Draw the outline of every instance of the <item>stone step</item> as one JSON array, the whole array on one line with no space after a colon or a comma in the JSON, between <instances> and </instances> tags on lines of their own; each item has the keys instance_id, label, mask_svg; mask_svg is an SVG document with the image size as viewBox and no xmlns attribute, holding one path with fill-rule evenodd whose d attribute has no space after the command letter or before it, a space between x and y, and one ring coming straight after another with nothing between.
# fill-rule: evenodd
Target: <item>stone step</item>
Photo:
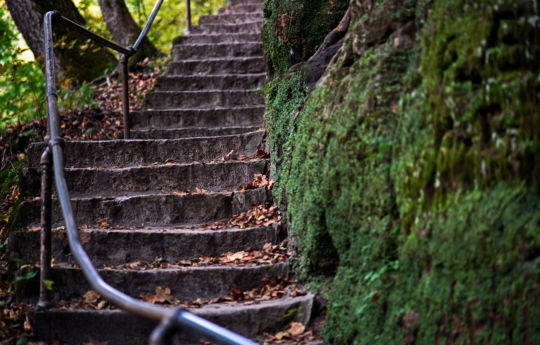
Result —
<instances>
[{"instance_id":1,"label":"stone step","mask_svg":"<svg viewBox=\"0 0 540 345\"><path fill-rule=\"evenodd\" d=\"M229 161L210 163L201 163L197 162L180 164L176 163L120 168L100 168L96 169L78 168L66 168L65 173L69 191L74 195L87 193L91 194L110 195L129 192L159 192L163 190L170 192L186 190L193 191L197 188L216 192L235 189L240 186L245 185L252 180L254 173L264 173L266 166L266 160L256 159L243 161ZM22 182L27 195L40 196L40 171L36 168L31 168L26 171Z\"/></svg>"},{"instance_id":2,"label":"stone step","mask_svg":"<svg viewBox=\"0 0 540 345\"><path fill-rule=\"evenodd\" d=\"M167 74L170 76L183 75L204 75L227 74L257 74L265 72L265 62L263 57L231 57L227 58L214 58L202 60L192 60L174 61L170 62L167 69Z\"/></svg>"},{"instance_id":3,"label":"stone step","mask_svg":"<svg viewBox=\"0 0 540 345\"><path fill-rule=\"evenodd\" d=\"M227 7L221 8L219 9L218 14L222 15L223 14L232 14L255 13L262 13L264 8L264 4L262 3L247 3L243 4L239 4Z\"/></svg>"},{"instance_id":4,"label":"stone step","mask_svg":"<svg viewBox=\"0 0 540 345\"><path fill-rule=\"evenodd\" d=\"M142 140L118 140L96 141L68 141L65 145L65 167L94 167L121 166L126 167L147 164L172 162L179 163L186 163L196 161L211 161L221 159L233 150L238 154L242 154L251 157L255 155L264 135L264 131L257 131L238 135L176 139ZM41 154L45 147L45 143L36 143L29 146L28 157L29 167L38 167Z\"/></svg>"},{"instance_id":5,"label":"stone step","mask_svg":"<svg viewBox=\"0 0 540 345\"><path fill-rule=\"evenodd\" d=\"M250 22L260 20L262 20L263 16L262 10L261 12L247 13L224 14L212 15L205 15L199 17L199 25L212 24L223 24L227 23L232 24L238 24L246 22Z\"/></svg>"},{"instance_id":6,"label":"stone step","mask_svg":"<svg viewBox=\"0 0 540 345\"><path fill-rule=\"evenodd\" d=\"M156 86L156 91L186 91L209 90L263 90L266 79L266 74L262 73L258 73L256 74L241 74L219 75L202 75L180 76L165 76L158 78Z\"/></svg>"},{"instance_id":7,"label":"stone step","mask_svg":"<svg viewBox=\"0 0 540 345\"><path fill-rule=\"evenodd\" d=\"M155 91L146 95L145 100L145 108L151 109L176 108L184 106L196 108L231 107L245 105L260 105L264 104L264 95L262 90L197 90L195 91Z\"/></svg>"},{"instance_id":8,"label":"stone step","mask_svg":"<svg viewBox=\"0 0 540 345\"><path fill-rule=\"evenodd\" d=\"M217 136L239 134L258 130L261 127L216 127L214 128L200 127L194 128L184 128L162 129L136 130L131 130L131 136L136 139L149 139L153 138L172 139L196 137Z\"/></svg>"},{"instance_id":9,"label":"stone step","mask_svg":"<svg viewBox=\"0 0 540 345\"><path fill-rule=\"evenodd\" d=\"M229 219L234 215L247 210L252 206L262 204L267 201L267 192L266 187L252 190L229 192L218 192L183 194L156 194L132 193L114 197L88 196L84 197L72 196L71 203L77 225L97 226L100 220L104 220L111 226L137 227L158 226L168 227L185 224L197 224ZM32 226L39 226L41 201L37 199L22 202L17 211L20 219L19 227ZM55 227L64 225L59 203L53 199L52 206L52 222Z\"/></svg>"},{"instance_id":10,"label":"stone step","mask_svg":"<svg viewBox=\"0 0 540 345\"><path fill-rule=\"evenodd\" d=\"M261 37L260 33L238 33L222 34L216 33L218 34L192 34L188 35L180 36L174 39L173 45L186 44L208 44L231 43L242 43L257 42L261 42Z\"/></svg>"},{"instance_id":11,"label":"stone step","mask_svg":"<svg viewBox=\"0 0 540 345\"><path fill-rule=\"evenodd\" d=\"M106 342L110 345L147 345L153 329L158 325L154 322L139 318L119 310L50 310L48 311L36 311L29 313L30 323L36 335L36 340L52 342L56 338L67 344L79 344L89 342ZM301 297L289 297L267 301L251 305L231 305L223 304L204 306L190 311L210 321L223 326L252 339L264 332L274 333L286 328L289 323L295 321L306 324L310 321L315 295L309 294ZM184 332L175 335L174 344L195 345L200 345L199 337Z\"/></svg>"},{"instance_id":12,"label":"stone step","mask_svg":"<svg viewBox=\"0 0 540 345\"><path fill-rule=\"evenodd\" d=\"M267 243L275 244L279 241L280 231L278 223L265 227L257 227L244 229L232 228L214 230L201 227L197 229L158 228L128 229L90 229L80 230L80 236L83 242L83 247L95 265L120 265L134 261L148 262L158 257L170 263L202 256L215 257L227 252L236 252L244 250L250 247L260 249ZM12 234L9 239L10 255L29 263L39 263L40 241L40 231L25 229ZM53 230L52 255L56 263L63 263L74 264L75 262L71 254L66 232L62 230Z\"/></svg>"},{"instance_id":13,"label":"stone step","mask_svg":"<svg viewBox=\"0 0 540 345\"><path fill-rule=\"evenodd\" d=\"M274 264L264 264L251 267L223 266L190 267L171 269L128 270L114 269L99 269L98 271L103 279L114 287L133 297L139 297L141 293L155 293L156 286L171 289L171 295L183 301L192 301L198 299L211 299L222 296L230 296L232 288L245 291L261 287L261 281L265 277L279 276L285 278L290 276L289 262L281 262ZM55 283L51 296L52 301L70 300L81 297L91 289L81 270L68 266L64 267L57 265L51 269L51 278Z\"/></svg>"},{"instance_id":14,"label":"stone step","mask_svg":"<svg viewBox=\"0 0 540 345\"><path fill-rule=\"evenodd\" d=\"M247 42L245 43L229 43L207 44L185 44L175 45L173 49L173 61L176 61L184 59L201 59L227 57L263 57L262 43L258 42Z\"/></svg>"},{"instance_id":15,"label":"stone step","mask_svg":"<svg viewBox=\"0 0 540 345\"><path fill-rule=\"evenodd\" d=\"M239 126L262 126L264 122L263 118L265 106L257 106L209 109L173 109L165 110L137 111L131 112L131 118L132 128L137 130L180 128L205 127L209 128L214 127Z\"/></svg>"},{"instance_id":16,"label":"stone step","mask_svg":"<svg viewBox=\"0 0 540 345\"><path fill-rule=\"evenodd\" d=\"M228 4L231 6L234 6L244 4L264 4L264 0L228 0Z\"/></svg>"},{"instance_id":17,"label":"stone step","mask_svg":"<svg viewBox=\"0 0 540 345\"><path fill-rule=\"evenodd\" d=\"M191 34L220 34L245 33L251 33L260 34L263 26L263 21L257 20L258 21L240 23L238 24L209 24L194 26L191 31Z\"/></svg>"}]
</instances>

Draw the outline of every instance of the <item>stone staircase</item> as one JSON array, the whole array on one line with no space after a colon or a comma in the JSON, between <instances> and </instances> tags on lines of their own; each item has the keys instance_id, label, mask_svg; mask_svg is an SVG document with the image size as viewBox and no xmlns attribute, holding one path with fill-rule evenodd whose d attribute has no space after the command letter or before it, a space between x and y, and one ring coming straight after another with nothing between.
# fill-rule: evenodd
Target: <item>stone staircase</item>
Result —
<instances>
[{"instance_id":1,"label":"stone staircase","mask_svg":"<svg viewBox=\"0 0 540 345\"><path fill-rule=\"evenodd\" d=\"M146 97L144 110L132 113L133 140L66 142L66 175L82 243L105 280L118 289L134 297L154 292L157 286L170 289L170 296L182 301L209 300L231 295L231 291L246 291L261 287L263 279L278 276L287 279L291 274L288 261L239 266L217 265L163 268L159 265L125 268L126 264L136 262L149 263L155 261L172 263L201 256L214 257L227 252L245 251L249 248L262 248L268 243L277 244L284 239L278 223L242 229L229 225L214 230L202 224L229 220L234 216L247 211L254 205L269 205L270 195L266 187L237 190L250 182L255 174L266 174L267 161L259 152L265 132L263 128L265 67L260 36L263 2L259 0L233 0L231 7L221 10L218 15L203 16L191 34L175 39L172 59L165 74L158 79L155 90ZM83 297L90 289L70 253L58 203L53 199L53 299L56 307L45 311L32 311L29 315L37 340L68 344L96 343L119 344L146 344L155 324L132 316L114 308L92 308L69 302ZM199 315L253 339L261 340L262 333L283 330L292 321L309 322L313 304L313 294L264 300L253 304L231 303L213 303L191 310ZM45 144L35 144L28 149L29 165L24 182L27 198L20 206L20 230L9 239L11 254L33 264L39 261L39 159ZM176 336L176 343L199 344L199 338L184 332Z\"/></svg>"}]
</instances>

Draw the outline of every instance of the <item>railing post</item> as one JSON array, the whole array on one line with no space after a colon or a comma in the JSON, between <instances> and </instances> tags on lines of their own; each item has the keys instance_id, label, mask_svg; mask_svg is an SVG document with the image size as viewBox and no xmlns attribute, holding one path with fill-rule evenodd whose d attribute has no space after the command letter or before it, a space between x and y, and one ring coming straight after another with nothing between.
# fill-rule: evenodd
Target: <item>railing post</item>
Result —
<instances>
[{"instance_id":1,"label":"railing post","mask_svg":"<svg viewBox=\"0 0 540 345\"><path fill-rule=\"evenodd\" d=\"M149 345L170 345L172 342L172 338L176 330L175 328L174 319L177 315L178 311L175 313L171 314L167 317L163 318L161 322L153 331L151 335Z\"/></svg>"},{"instance_id":2,"label":"railing post","mask_svg":"<svg viewBox=\"0 0 540 345\"><path fill-rule=\"evenodd\" d=\"M51 254L51 222L52 176L52 154L50 146L47 146L41 157L40 166L41 164L41 215L40 268L40 294L38 304L38 309L48 309L51 305L50 298L50 294L45 283L46 280L50 280Z\"/></svg>"},{"instance_id":3,"label":"railing post","mask_svg":"<svg viewBox=\"0 0 540 345\"><path fill-rule=\"evenodd\" d=\"M122 75L123 92L122 95L123 112L124 128L124 139L130 139L130 122L129 115L130 111L129 106L129 85L128 64L129 58L126 54L122 54L120 60Z\"/></svg>"},{"instance_id":4,"label":"railing post","mask_svg":"<svg viewBox=\"0 0 540 345\"><path fill-rule=\"evenodd\" d=\"M187 33L190 33L192 28L191 15L191 2L190 0L186 0L186 29Z\"/></svg>"}]
</instances>

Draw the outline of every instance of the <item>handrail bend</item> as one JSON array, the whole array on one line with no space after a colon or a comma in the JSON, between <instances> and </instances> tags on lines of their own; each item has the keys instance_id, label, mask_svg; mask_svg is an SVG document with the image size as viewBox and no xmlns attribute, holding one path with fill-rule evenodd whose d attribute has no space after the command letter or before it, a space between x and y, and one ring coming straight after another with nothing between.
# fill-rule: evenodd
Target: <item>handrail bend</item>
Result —
<instances>
[{"instance_id":1,"label":"handrail bend","mask_svg":"<svg viewBox=\"0 0 540 345\"><path fill-rule=\"evenodd\" d=\"M123 54L127 67L127 59L136 52L147 33L163 1L158 0L148 21L134 45L126 48L97 35L64 17L57 11L47 12L44 18L46 83L48 107L48 146L42 157L42 181L50 181L50 163L54 165L54 178L72 253L92 288L112 304L132 314L156 321L161 323L152 334L151 344L161 344L166 342L176 329L183 328L194 333L198 336L206 338L220 344L241 345L256 345L256 343L246 338L182 309L168 308L147 303L129 296L114 288L103 280L96 269L82 246L71 203L64 172L64 141L61 136L60 132L53 47L53 32L52 28L55 23L63 24L85 36L107 47L115 50ZM42 242L41 246L42 254L49 258L49 265L42 261L42 268L50 266L50 232L51 218L50 209L51 195L50 188L42 188L42 201L44 206L48 203L48 213L44 211L47 207L42 207ZM38 306L46 307L48 303L45 293L40 293L40 301ZM44 234L48 234L48 244L43 240ZM47 274L42 272L42 281ZM125 73L124 80L128 79Z\"/></svg>"}]
</instances>

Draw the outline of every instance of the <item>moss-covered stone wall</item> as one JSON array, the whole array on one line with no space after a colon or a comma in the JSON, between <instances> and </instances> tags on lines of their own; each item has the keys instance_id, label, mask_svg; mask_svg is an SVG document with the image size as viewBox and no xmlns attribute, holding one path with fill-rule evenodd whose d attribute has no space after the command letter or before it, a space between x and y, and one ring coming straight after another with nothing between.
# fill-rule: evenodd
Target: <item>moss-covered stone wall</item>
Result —
<instances>
[{"instance_id":1,"label":"moss-covered stone wall","mask_svg":"<svg viewBox=\"0 0 540 345\"><path fill-rule=\"evenodd\" d=\"M343 16L349 4L349 0L314 0L308 1L286 0L265 0L263 36L265 50L269 63L269 70L271 75L284 73L292 65L304 61L312 55L323 40L327 33L333 29Z\"/></svg>"},{"instance_id":2,"label":"moss-covered stone wall","mask_svg":"<svg viewBox=\"0 0 540 345\"><path fill-rule=\"evenodd\" d=\"M276 197L287 206L287 219L293 241L300 251L299 273L329 298L324 338L336 344L540 344L540 110L540 17L538 1L488 0L398 0L364 1L351 2L353 19L345 43L329 67L321 84L309 95L298 74L274 78L266 88L268 123ZM272 63L282 60L266 51ZM270 39L280 41L278 33Z\"/></svg>"}]
</instances>

